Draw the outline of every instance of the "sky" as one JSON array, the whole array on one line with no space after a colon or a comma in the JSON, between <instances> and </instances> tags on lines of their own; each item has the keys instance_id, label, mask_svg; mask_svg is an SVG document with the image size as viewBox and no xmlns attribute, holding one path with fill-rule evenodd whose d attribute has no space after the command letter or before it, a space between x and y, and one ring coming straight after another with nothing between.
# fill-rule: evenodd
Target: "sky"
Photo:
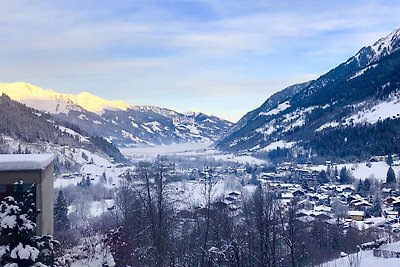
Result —
<instances>
[{"instance_id":1,"label":"sky","mask_svg":"<svg viewBox=\"0 0 400 267\"><path fill-rule=\"evenodd\" d=\"M66 93L77 93L86 91L110 100L118 99L137 105L151 105L169 108L180 112L200 111L222 117L234 122L263 103L270 95L292 84L317 78L353 55L362 47L371 44L400 26L400 1L353 1L249 0L113 0L40 0L0 0L0 82L28 82L38 86Z\"/></svg>"}]
</instances>

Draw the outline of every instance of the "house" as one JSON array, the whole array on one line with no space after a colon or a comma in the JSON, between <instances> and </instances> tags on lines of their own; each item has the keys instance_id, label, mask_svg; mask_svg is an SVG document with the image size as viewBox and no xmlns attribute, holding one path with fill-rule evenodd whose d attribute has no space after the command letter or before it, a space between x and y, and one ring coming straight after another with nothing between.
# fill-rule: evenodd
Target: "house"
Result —
<instances>
[{"instance_id":1,"label":"house","mask_svg":"<svg viewBox=\"0 0 400 267\"><path fill-rule=\"evenodd\" d=\"M54 202L53 198L54 164L54 155L50 154L2 154L0 157L0 199L9 196L17 198L25 191L27 191L33 187L36 201L36 208L41 210L36 219L36 235L53 235L53 212ZM23 181L22 188L14 184L21 181Z\"/></svg>"},{"instance_id":2,"label":"house","mask_svg":"<svg viewBox=\"0 0 400 267\"><path fill-rule=\"evenodd\" d=\"M240 196L240 193L235 191L233 191L228 194L231 198L232 197L236 198Z\"/></svg>"},{"instance_id":3,"label":"house","mask_svg":"<svg viewBox=\"0 0 400 267\"><path fill-rule=\"evenodd\" d=\"M372 206L369 202L363 199L359 199L361 200L356 200L351 202L351 204L356 210L361 211L365 211Z\"/></svg>"},{"instance_id":4,"label":"house","mask_svg":"<svg viewBox=\"0 0 400 267\"><path fill-rule=\"evenodd\" d=\"M398 197L391 196L387 198L386 197L385 203L390 206L395 202L399 202L400 200Z\"/></svg>"},{"instance_id":5,"label":"house","mask_svg":"<svg viewBox=\"0 0 400 267\"><path fill-rule=\"evenodd\" d=\"M356 221L364 221L364 212L362 211L348 211L348 214L350 218Z\"/></svg>"}]
</instances>

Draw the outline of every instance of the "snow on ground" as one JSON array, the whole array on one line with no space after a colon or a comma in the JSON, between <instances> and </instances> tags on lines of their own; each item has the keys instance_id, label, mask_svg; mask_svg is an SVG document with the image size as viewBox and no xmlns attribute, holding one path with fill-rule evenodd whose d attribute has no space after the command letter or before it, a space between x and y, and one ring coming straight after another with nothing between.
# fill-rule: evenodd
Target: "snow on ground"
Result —
<instances>
[{"instance_id":1,"label":"snow on ground","mask_svg":"<svg viewBox=\"0 0 400 267\"><path fill-rule=\"evenodd\" d=\"M372 107L365 108L364 110L359 111L355 114L351 116L346 118L343 123L335 121L326 123L319 127L316 131L317 132L321 131L327 128L332 128L349 125L353 123L354 124L367 123L373 124L381 120L384 120L390 118L400 118L400 96L394 96L390 100L381 102ZM358 106L365 106L367 103L363 102Z\"/></svg>"},{"instance_id":2,"label":"snow on ground","mask_svg":"<svg viewBox=\"0 0 400 267\"><path fill-rule=\"evenodd\" d=\"M358 179L363 179L371 177L374 177L379 180L384 181L386 180L386 175L389 167L386 162L372 162L370 167L368 167L366 163L352 164L346 164L346 168L350 170L355 178ZM392 167L394 170L397 176L400 171L400 166L394 166ZM355 168L354 170L351 168Z\"/></svg>"},{"instance_id":3,"label":"snow on ground","mask_svg":"<svg viewBox=\"0 0 400 267\"><path fill-rule=\"evenodd\" d=\"M387 118L400 117L400 100L397 96L388 101L384 101L367 110L361 111L354 115L346 119L346 124L349 124L350 122L357 123L364 123L362 122L373 123L371 124L378 122L378 120L383 120Z\"/></svg>"},{"instance_id":4,"label":"snow on ground","mask_svg":"<svg viewBox=\"0 0 400 267\"><path fill-rule=\"evenodd\" d=\"M187 143L183 143L168 145L164 145L148 147L122 148L121 147L121 151L125 156L135 160L150 160L154 158L159 155L170 155L186 157L195 156L203 156L210 159L242 163L262 164L266 162L264 161L248 155L239 155L227 154L217 150L211 147L212 142L189 142Z\"/></svg>"},{"instance_id":5,"label":"snow on ground","mask_svg":"<svg viewBox=\"0 0 400 267\"><path fill-rule=\"evenodd\" d=\"M281 112L290 107L290 105L289 101L287 101L285 102L280 104L275 108L267 112L261 112L260 111L259 116L268 116L275 115Z\"/></svg>"},{"instance_id":6,"label":"snow on ground","mask_svg":"<svg viewBox=\"0 0 400 267\"><path fill-rule=\"evenodd\" d=\"M72 148L66 148L65 151L65 157L74 162L76 162L82 165L79 172L71 174L68 178L59 177L55 180L54 185L55 188L60 188L65 187L71 185L75 185L81 181L83 176L88 176L92 179L92 183L95 184L99 182L104 172L107 179L113 180L113 183L118 184L120 175L129 168L127 167L118 167L105 158L99 156L88 151L84 149ZM106 182L105 186L113 186L107 183Z\"/></svg>"},{"instance_id":7,"label":"snow on ground","mask_svg":"<svg viewBox=\"0 0 400 267\"><path fill-rule=\"evenodd\" d=\"M351 254L348 256L331 261L320 265L322 267L350 267L354 266L365 267L396 267L400 266L400 258L391 258L385 259L387 258L374 257L372 249L367 251L363 251L359 252L358 256L355 254ZM387 245L391 246L400 246L400 242ZM354 265L354 262L357 257L360 263L359 265ZM350 264L353 262L353 265Z\"/></svg>"},{"instance_id":8,"label":"snow on ground","mask_svg":"<svg viewBox=\"0 0 400 267\"><path fill-rule=\"evenodd\" d=\"M90 205L90 214L94 217L99 216L104 213L110 210L114 205L114 200L112 199L104 199L106 200L98 201L93 201Z\"/></svg>"},{"instance_id":9,"label":"snow on ground","mask_svg":"<svg viewBox=\"0 0 400 267\"><path fill-rule=\"evenodd\" d=\"M83 136L80 134L71 129L61 126L58 126L59 129L63 132L73 135L75 137L77 137L80 142L88 142L88 138Z\"/></svg>"},{"instance_id":10,"label":"snow on ground","mask_svg":"<svg viewBox=\"0 0 400 267\"><path fill-rule=\"evenodd\" d=\"M182 143L167 145L138 147L124 148L120 149L121 153L128 157L135 157L140 156L152 158L158 155L166 155L177 154L190 151L194 151L209 148L213 142L198 142L200 143L192 142Z\"/></svg>"},{"instance_id":11,"label":"snow on ground","mask_svg":"<svg viewBox=\"0 0 400 267\"><path fill-rule=\"evenodd\" d=\"M282 140L281 140L274 142L265 147L259 150L262 151L271 151L277 149L278 147L281 148L290 148L294 146L295 144L295 142L286 142Z\"/></svg>"},{"instance_id":12,"label":"snow on ground","mask_svg":"<svg viewBox=\"0 0 400 267\"><path fill-rule=\"evenodd\" d=\"M88 205L88 210L89 212L87 213L88 217L97 217L110 210L114 205L114 200L112 199L104 199L100 201L91 201ZM69 209L69 213L71 213L75 212L77 208L76 205L71 205L67 208Z\"/></svg>"},{"instance_id":13,"label":"snow on ground","mask_svg":"<svg viewBox=\"0 0 400 267\"><path fill-rule=\"evenodd\" d=\"M318 132L324 129L329 128L334 128L339 126L340 124L337 122L336 121L332 122L326 123L321 126L317 129L316 128L316 132Z\"/></svg>"},{"instance_id":14,"label":"snow on ground","mask_svg":"<svg viewBox=\"0 0 400 267\"><path fill-rule=\"evenodd\" d=\"M236 162L244 164L247 163L260 165L265 163L265 161L260 159L258 159L252 156L246 155L241 155L221 154L216 154L214 155L210 155L210 157L218 161L227 161Z\"/></svg>"},{"instance_id":15,"label":"snow on ground","mask_svg":"<svg viewBox=\"0 0 400 267\"><path fill-rule=\"evenodd\" d=\"M200 181L182 181L171 184L171 186L175 192L174 197L178 198L178 209L189 208L198 205L203 205L205 200L204 195L204 184ZM255 190L256 186L250 185L242 186L239 182L237 178L233 177L225 177L224 179L220 179L213 185L212 190L212 198L215 200L228 195L231 191L241 192L242 195L248 195Z\"/></svg>"},{"instance_id":16,"label":"snow on ground","mask_svg":"<svg viewBox=\"0 0 400 267\"><path fill-rule=\"evenodd\" d=\"M355 163L339 164L337 166L339 172L342 167L346 167L347 171L348 169L356 179L364 179L373 177L379 180L384 181L386 180L386 175L389 167L386 162L371 162L371 167L367 166L366 162L359 163ZM399 167L400 162L397 161L393 164L398 166L391 166L395 172L396 176L398 176L400 172L400 165ZM322 170L326 170L327 167L324 165L319 165L315 166L312 166L311 169L320 171Z\"/></svg>"},{"instance_id":17,"label":"snow on ground","mask_svg":"<svg viewBox=\"0 0 400 267\"><path fill-rule=\"evenodd\" d=\"M361 70L357 72L349 78L346 80L348 81L355 78L360 76L364 74L367 70L375 68L378 64L373 64L373 65L366 67Z\"/></svg>"},{"instance_id":18,"label":"snow on ground","mask_svg":"<svg viewBox=\"0 0 400 267\"><path fill-rule=\"evenodd\" d=\"M372 227L376 227L381 224L389 220L383 217L372 217L370 218L369 218L364 221L359 221L353 220L352 224L353 224L360 230L364 230Z\"/></svg>"}]
</instances>

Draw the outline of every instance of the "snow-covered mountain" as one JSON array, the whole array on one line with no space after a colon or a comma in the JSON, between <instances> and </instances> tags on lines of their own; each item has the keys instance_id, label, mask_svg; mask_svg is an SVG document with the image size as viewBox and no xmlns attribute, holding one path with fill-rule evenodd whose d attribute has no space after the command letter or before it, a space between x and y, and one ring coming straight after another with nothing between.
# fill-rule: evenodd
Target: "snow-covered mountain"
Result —
<instances>
[{"instance_id":1,"label":"snow-covered mountain","mask_svg":"<svg viewBox=\"0 0 400 267\"><path fill-rule=\"evenodd\" d=\"M79 163L67 157L64 152L67 148L72 151L79 149L86 152L115 162L125 162L126 160L117 148L102 138L89 135L74 125L72 130L68 125L54 119L53 115L36 110L11 99L3 94L0 98L0 153L55 153L58 157L56 163L56 170L60 171L64 169L72 170L74 166ZM89 157L86 161L90 161Z\"/></svg>"},{"instance_id":2,"label":"snow-covered mountain","mask_svg":"<svg viewBox=\"0 0 400 267\"><path fill-rule=\"evenodd\" d=\"M91 94L86 91L76 95L60 93L50 89L44 89L28 83L20 82L16 82L14 83L0 83L0 94L5 94L14 100L36 109L46 111L52 114L67 113L71 110L79 110L77 111L86 110L101 115L106 110L126 110L133 105L119 101L110 101Z\"/></svg>"},{"instance_id":3,"label":"snow-covered mountain","mask_svg":"<svg viewBox=\"0 0 400 267\"><path fill-rule=\"evenodd\" d=\"M357 53L346 61L315 80L289 87L272 96L258 108L248 113L223 137L217 142L217 146L223 150L249 152L270 152L278 147L283 148L295 147L307 150L309 154L339 157L366 157L370 154L384 154L398 150L400 123L400 29L397 29L384 38L380 39L372 45L363 48Z\"/></svg>"},{"instance_id":4,"label":"snow-covered mountain","mask_svg":"<svg viewBox=\"0 0 400 267\"><path fill-rule=\"evenodd\" d=\"M45 89L26 83L0 83L0 92L7 95L12 99L25 104L30 107L52 114L56 119L70 123L77 126L89 134L102 137L119 146L148 145L154 145L196 141L205 141L216 140L226 132L231 125L228 121L212 116L201 113L193 113L183 114L168 109L150 106L136 106L120 101L109 101L85 92L76 95L59 93L53 90Z\"/></svg>"}]
</instances>

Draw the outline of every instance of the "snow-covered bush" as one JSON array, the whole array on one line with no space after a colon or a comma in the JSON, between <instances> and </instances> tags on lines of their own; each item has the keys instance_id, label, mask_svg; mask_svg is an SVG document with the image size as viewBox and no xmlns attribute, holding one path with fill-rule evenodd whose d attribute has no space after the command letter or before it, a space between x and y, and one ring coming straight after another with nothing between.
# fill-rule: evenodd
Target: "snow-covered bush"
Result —
<instances>
[{"instance_id":1,"label":"snow-covered bush","mask_svg":"<svg viewBox=\"0 0 400 267\"><path fill-rule=\"evenodd\" d=\"M57 242L50 236L35 236L34 233L36 226L31 215L32 213L32 205L29 201L21 202L16 201L14 198L9 196L4 199L0 205L0 230L2 238L6 239L6 244L0 246L0 266L9 267L46 267L55 266L54 259L54 246ZM29 215L27 212L27 205L29 205Z\"/></svg>"}]
</instances>

